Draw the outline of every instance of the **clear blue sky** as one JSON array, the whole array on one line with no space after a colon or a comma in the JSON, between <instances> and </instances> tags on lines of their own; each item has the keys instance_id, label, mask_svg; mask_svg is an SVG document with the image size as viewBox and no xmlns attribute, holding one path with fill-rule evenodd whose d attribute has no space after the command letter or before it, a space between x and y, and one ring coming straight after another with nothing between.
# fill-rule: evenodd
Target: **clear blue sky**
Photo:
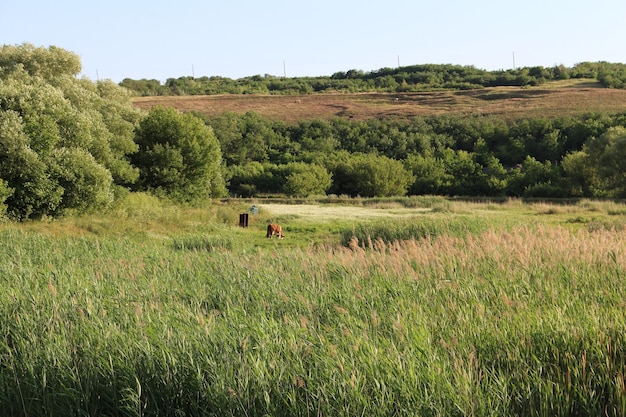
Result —
<instances>
[{"instance_id":1,"label":"clear blue sky","mask_svg":"<svg viewBox=\"0 0 626 417\"><path fill-rule=\"evenodd\" d=\"M0 44L32 43L37 46L55 45L73 52L81 57L83 75L91 79L110 79L117 83L125 78L164 80L184 76L222 76L234 79L253 75L322 76L352 69L370 71L382 68L430 63L469 65L491 70L528 66L574 65L584 61L626 62L626 0L525 0L517 1L489 0L387 0L372 2L360 0L180 0L176 1L138 0L95 2L60 0L4 1L0 2Z\"/></svg>"}]
</instances>

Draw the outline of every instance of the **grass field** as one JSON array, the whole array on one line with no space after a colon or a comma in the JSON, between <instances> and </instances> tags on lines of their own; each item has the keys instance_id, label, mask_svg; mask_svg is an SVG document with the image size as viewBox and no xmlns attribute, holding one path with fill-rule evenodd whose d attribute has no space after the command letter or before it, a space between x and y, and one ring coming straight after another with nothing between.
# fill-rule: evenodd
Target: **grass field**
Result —
<instances>
[{"instance_id":1,"label":"grass field","mask_svg":"<svg viewBox=\"0 0 626 417\"><path fill-rule=\"evenodd\" d=\"M182 415L233 416L354 416L621 416L626 414L626 286L626 205L614 202L582 201L561 204L512 200L474 203L438 198L352 201L353 205L315 201L299 204L253 201L216 202L196 209L167 206L149 197L136 194L107 214L0 226L0 401L5 415L174 416ZM278 221L286 228L286 239L265 239L264 228L268 221ZM261 209L246 228L237 227L238 216L254 203Z\"/></svg>"},{"instance_id":2,"label":"grass field","mask_svg":"<svg viewBox=\"0 0 626 417\"><path fill-rule=\"evenodd\" d=\"M339 117L357 120L376 118L386 118L409 119L415 116L438 115L460 115L475 114L487 116L491 115L510 120L522 118L549 117L587 114L591 112L604 112L613 113L626 111L626 90L598 88L594 80L569 80L565 82L547 83L537 87L524 88L514 87L501 87L462 91L447 91L404 93L314 94L299 96L250 95L173 96L159 97L136 97L133 104L145 110L157 105L176 108L182 111L195 111L211 116L217 116L229 110L241 114L253 110L262 116L291 123L318 118L325 119Z\"/></svg>"}]
</instances>

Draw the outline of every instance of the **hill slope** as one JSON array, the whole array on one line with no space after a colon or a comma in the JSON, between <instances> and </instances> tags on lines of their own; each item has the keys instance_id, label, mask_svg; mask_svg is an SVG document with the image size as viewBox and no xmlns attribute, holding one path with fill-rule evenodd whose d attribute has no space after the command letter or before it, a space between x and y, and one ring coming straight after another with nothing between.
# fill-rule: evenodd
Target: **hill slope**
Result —
<instances>
[{"instance_id":1,"label":"hill slope","mask_svg":"<svg viewBox=\"0 0 626 417\"><path fill-rule=\"evenodd\" d=\"M182 111L195 111L210 116L217 116L228 111L243 113L253 111L264 117L289 123L313 119L327 119L342 117L357 120L364 120L372 118L388 118L405 119L420 115L465 114L491 115L513 120L521 118L548 117L604 112L615 113L626 111L626 90L600 88L593 80L574 80L567 82L554 82L531 88L509 87L499 87L470 90L450 90L430 92L400 93L311 94L298 96L262 95L225 95L138 97L133 100L137 107L147 110L158 105L177 108Z\"/></svg>"}]
</instances>

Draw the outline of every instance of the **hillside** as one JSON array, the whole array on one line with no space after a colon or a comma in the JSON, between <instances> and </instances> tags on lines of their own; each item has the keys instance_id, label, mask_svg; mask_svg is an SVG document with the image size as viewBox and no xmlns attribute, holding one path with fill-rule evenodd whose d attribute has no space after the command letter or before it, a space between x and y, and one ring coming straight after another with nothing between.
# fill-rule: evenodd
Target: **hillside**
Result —
<instances>
[{"instance_id":1,"label":"hillside","mask_svg":"<svg viewBox=\"0 0 626 417\"><path fill-rule=\"evenodd\" d=\"M551 82L535 87L497 87L469 90L453 90L407 93L321 93L296 96L266 95L218 95L140 97L134 98L134 105L145 110L158 105L177 108L182 111L195 111L211 116L216 116L228 111L242 114L250 110L273 120L293 123L303 120L343 117L358 120L377 118L388 118L405 119L421 115L456 114L468 114L491 115L513 120L522 118L551 117L603 112L614 113L626 111L626 90L601 88L594 80L577 80Z\"/></svg>"}]
</instances>

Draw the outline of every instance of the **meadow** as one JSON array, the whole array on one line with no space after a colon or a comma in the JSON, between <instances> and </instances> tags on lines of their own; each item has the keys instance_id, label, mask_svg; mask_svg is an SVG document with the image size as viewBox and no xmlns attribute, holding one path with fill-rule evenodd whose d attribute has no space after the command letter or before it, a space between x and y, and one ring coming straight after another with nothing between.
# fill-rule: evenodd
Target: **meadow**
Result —
<instances>
[{"instance_id":1,"label":"meadow","mask_svg":"<svg viewBox=\"0 0 626 417\"><path fill-rule=\"evenodd\" d=\"M184 112L196 112L211 117L217 117L228 111L240 114L252 111L265 118L292 124L311 119L329 120L338 117L356 121L374 119L397 119L408 120L420 116L452 115L457 116L493 116L507 120L577 116L593 113L622 113L626 102L626 90L601 88L598 83L590 79L573 79L562 81L554 81L533 87L493 87L470 90L448 90L402 93L326 93L291 96L252 94L247 95L229 94L195 96L160 96L134 97L133 104L138 108L148 110L156 106L172 107Z\"/></svg>"},{"instance_id":2,"label":"meadow","mask_svg":"<svg viewBox=\"0 0 626 417\"><path fill-rule=\"evenodd\" d=\"M0 403L4 415L159 416L338 416L626 416L626 286L626 207L622 202L592 201L549 202L512 200L468 202L437 197L363 200L323 199L306 201L230 200L193 208L171 206L145 195L133 195L109 213L0 226ZM286 239L265 239L265 228L269 220L283 224ZM259 207L248 228L237 227L237 217L253 204Z\"/></svg>"}]
</instances>

